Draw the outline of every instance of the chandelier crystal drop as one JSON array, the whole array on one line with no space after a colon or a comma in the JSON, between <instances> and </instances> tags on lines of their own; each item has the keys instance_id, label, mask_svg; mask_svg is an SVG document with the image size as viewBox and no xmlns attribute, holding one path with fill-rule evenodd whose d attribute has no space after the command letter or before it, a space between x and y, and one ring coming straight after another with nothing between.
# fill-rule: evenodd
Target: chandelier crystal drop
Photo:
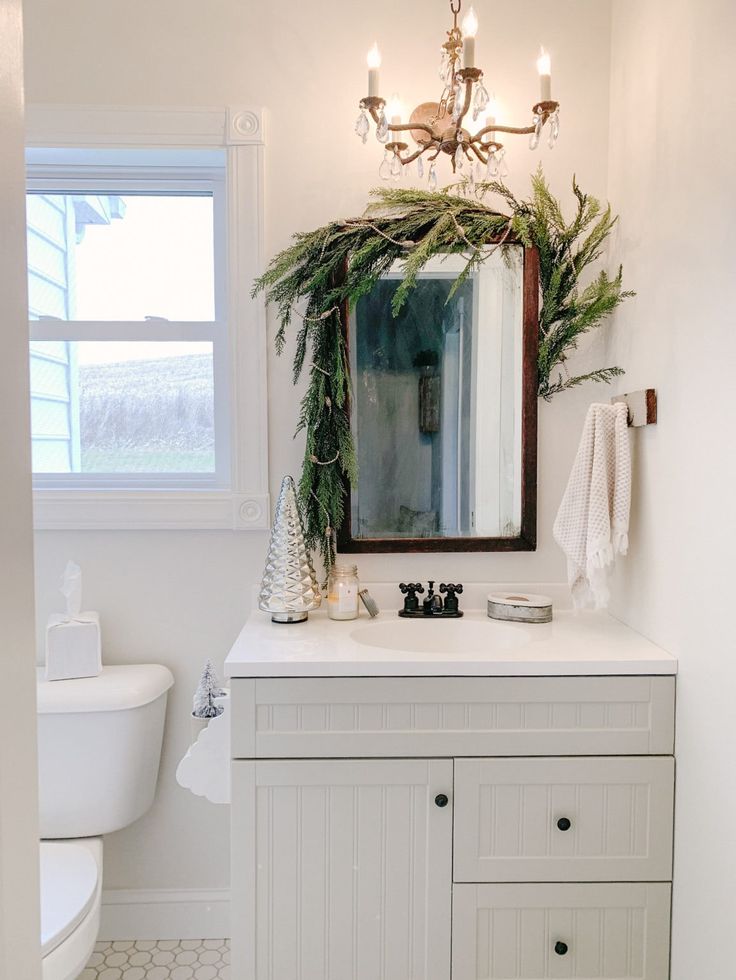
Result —
<instances>
[{"instance_id":1,"label":"chandelier crystal drop","mask_svg":"<svg viewBox=\"0 0 736 980\"><path fill-rule=\"evenodd\" d=\"M379 168L379 177L384 180L389 180L391 176L391 162L388 151L387 149L384 153L384 157Z\"/></svg>"},{"instance_id":2,"label":"chandelier crystal drop","mask_svg":"<svg viewBox=\"0 0 736 980\"><path fill-rule=\"evenodd\" d=\"M355 125L355 131L365 145L367 141L368 135L370 130L370 126L368 118L364 109L362 109Z\"/></svg>"},{"instance_id":3,"label":"chandelier crystal drop","mask_svg":"<svg viewBox=\"0 0 736 980\"><path fill-rule=\"evenodd\" d=\"M449 160L454 173L467 173L467 183L473 187L485 170L485 179L492 180L508 176L505 147L501 141L504 135L528 135L530 150L539 148L544 127L549 122L548 145L553 148L559 136L559 103L551 97L551 57L542 47L537 63L540 85L540 99L532 106L532 125L517 127L498 123L495 103L486 86L482 69L476 66L475 59L478 19L472 6L459 25L462 0L450 0L452 25L442 46L439 73L443 88L438 101L425 102L415 108L407 120L395 111L396 96L387 116L385 99L379 94L381 57L376 43L368 53L368 94L360 102L360 112L354 130L364 144L368 139L371 118L376 128L376 138L386 149L378 172L382 179L399 179L403 168L417 160L417 176L422 180L426 172L430 189L435 190L438 180L435 163L443 153ZM426 169L424 159L431 164Z\"/></svg>"},{"instance_id":4,"label":"chandelier crystal drop","mask_svg":"<svg viewBox=\"0 0 736 980\"><path fill-rule=\"evenodd\" d=\"M388 121L382 109L377 120L376 136L379 142L386 143L389 138L389 126Z\"/></svg>"}]
</instances>

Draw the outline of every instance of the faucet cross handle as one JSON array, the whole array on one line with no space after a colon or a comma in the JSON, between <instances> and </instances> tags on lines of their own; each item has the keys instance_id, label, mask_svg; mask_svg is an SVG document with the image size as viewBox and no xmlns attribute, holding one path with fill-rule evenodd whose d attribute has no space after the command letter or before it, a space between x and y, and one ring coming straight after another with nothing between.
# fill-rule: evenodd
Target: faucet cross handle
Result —
<instances>
[{"instance_id":1,"label":"faucet cross handle","mask_svg":"<svg viewBox=\"0 0 736 980\"><path fill-rule=\"evenodd\" d=\"M440 592L447 595L444 604L445 613L458 613L459 609L457 594L463 594L463 585L451 583L440 583Z\"/></svg>"},{"instance_id":2,"label":"faucet cross handle","mask_svg":"<svg viewBox=\"0 0 736 980\"><path fill-rule=\"evenodd\" d=\"M404 603L404 612L410 612L418 610L419 605L417 595L424 592L424 588L421 583L400 583L399 588L401 592L405 596Z\"/></svg>"}]
</instances>

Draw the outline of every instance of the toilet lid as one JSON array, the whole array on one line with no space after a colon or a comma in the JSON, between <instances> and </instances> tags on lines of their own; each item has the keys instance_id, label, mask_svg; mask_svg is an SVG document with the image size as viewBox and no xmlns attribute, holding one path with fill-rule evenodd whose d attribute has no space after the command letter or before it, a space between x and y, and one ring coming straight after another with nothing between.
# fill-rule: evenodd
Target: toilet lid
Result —
<instances>
[{"instance_id":1,"label":"toilet lid","mask_svg":"<svg viewBox=\"0 0 736 980\"><path fill-rule=\"evenodd\" d=\"M47 955L70 935L94 905L100 868L90 850L72 841L62 842L41 841L40 848L41 918L41 934L42 956Z\"/></svg>"}]
</instances>

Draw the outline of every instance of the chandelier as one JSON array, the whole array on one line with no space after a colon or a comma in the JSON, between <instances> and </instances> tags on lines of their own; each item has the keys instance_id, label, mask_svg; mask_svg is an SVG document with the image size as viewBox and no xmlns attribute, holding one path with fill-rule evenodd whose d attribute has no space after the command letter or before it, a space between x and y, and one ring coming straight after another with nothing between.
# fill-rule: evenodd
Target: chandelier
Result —
<instances>
[{"instance_id":1,"label":"chandelier","mask_svg":"<svg viewBox=\"0 0 736 980\"><path fill-rule=\"evenodd\" d=\"M549 146L553 148L559 133L559 103L551 98L551 57L542 49L537 62L541 88L540 99L532 106L532 124L523 128L499 124L495 118L496 107L485 85L483 71L475 65L475 42L479 22L472 7L458 27L461 0L449 0L454 22L443 45L439 74L444 87L438 102L425 102L415 108L406 123L402 118L402 109L396 95L388 105L378 92L381 56L376 43L368 53L368 95L362 99L355 130L365 145L370 131L369 114L375 125L376 138L384 147L384 157L378 173L385 180L400 178L405 168L416 160L418 178L425 176L425 158L428 164L428 181L431 191L437 187L436 161L442 153L450 157L453 172L465 175L471 188L477 180L502 178L508 175L502 134L529 135L529 146L533 151L539 145L545 124L549 122ZM410 138L417 148L412 148L401 137Z\"/></svg>"}]
</instances>

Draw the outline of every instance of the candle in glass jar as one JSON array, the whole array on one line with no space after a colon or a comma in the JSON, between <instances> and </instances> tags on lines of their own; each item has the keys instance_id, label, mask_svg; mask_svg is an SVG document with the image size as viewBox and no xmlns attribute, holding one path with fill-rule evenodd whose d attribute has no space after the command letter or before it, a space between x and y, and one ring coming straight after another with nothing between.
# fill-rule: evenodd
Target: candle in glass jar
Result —
<instances>
[{"instance_id":1,"label":"candle in glass jar","mask_svg":"<svg viewBox=\"0 0 736 980\"><path fill-rule=\"evenodd\" d=\"M359 589L359 583L357 575L357 565L334 565L330 571L328 587L327 605L329 618L333 620L351 620L358 617Z\"/></svg>"}]
</instances>

